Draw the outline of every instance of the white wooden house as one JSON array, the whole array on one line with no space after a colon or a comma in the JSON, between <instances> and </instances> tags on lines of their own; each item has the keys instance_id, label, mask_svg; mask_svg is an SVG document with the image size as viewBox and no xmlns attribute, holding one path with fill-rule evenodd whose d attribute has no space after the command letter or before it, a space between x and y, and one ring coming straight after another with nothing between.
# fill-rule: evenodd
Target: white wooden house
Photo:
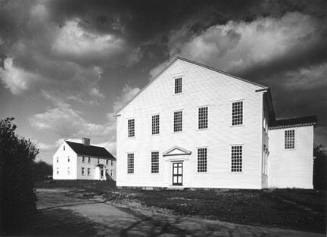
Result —
<instances>
[{"instance_id":1,"label":"white wooden house","mask_svg":"<svg viewBox=\"0 0 327 237\"><path fill-rule=\"evenodd\" d=\"M179 57L174 60L126 105L116 114L117 120L117 185L121 187L126 186L132 187L199 188L232 188L259 189L272 187L281 188L312 188L313 160L313 145L315 117L306 117L293 119L277 120L275 116L270 89L265 86L239 78L207 66Z\"/></svg>"},{"instance_id":2,"label":"white wooden house","mask_svg":"<svg viewBox=\"0 0 327 237\"><path fill-rule=\"evenodd\" d=\"M69 141L64 141L59 147L53 156L53 179L59 180L105 180L109 178L116 180L116 158L111 155L105 148L97 146L90 145L90 139L86 138L82 138L82 143L78 143Z\"/></svg>"}]
</instances>

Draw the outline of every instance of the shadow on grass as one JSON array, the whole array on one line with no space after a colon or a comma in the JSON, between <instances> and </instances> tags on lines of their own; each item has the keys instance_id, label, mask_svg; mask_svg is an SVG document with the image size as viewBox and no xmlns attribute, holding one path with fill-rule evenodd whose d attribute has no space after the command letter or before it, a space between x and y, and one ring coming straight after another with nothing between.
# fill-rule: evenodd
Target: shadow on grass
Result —
<instances>
[{"instance_id":1,"label":"shadow on grass","mask_svg":"<svg viewBox=\"0 0 327 237\"><path fill-rule=\"evenodd\" d=\"M84 217L79 216L70 210L58 209L50 209L48 210L40 210L34 218L30 221L30 225L26 229L23 234L25 235L40 236L73 236L71 237L80 236L96 236L96 230L95 223Z\"/></svg>"}]
</instances>

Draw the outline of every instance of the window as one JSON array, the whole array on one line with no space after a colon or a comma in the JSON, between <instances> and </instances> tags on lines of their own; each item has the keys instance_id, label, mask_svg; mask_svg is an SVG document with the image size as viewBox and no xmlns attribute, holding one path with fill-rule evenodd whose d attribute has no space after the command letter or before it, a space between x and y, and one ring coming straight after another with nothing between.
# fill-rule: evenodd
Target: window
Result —
<instances>
[{"instance_id":1,"label":"window","mask_svg":"<svg viewBox=\"0 0 327 237\"><path fill-rule=\"evenodd\" d=\"M67 175L70 175L70 168L68 166L67 171Z\"/></svg>"},{"instance_id":2,"label":"window","mask_svg":"<svg viewBox=\"0 0 327 237\"><path fill-rule=\"evenodd\" d=\"M85 168L83 167L82 166L81 171L82 176L86 175L85 174Z\"/></svg>"},{"instance_id":3,"label":"window","mask_svg":"<svg viewBox=\"0 0 327 237\"><path fill-rule=\"evenodd\" d=\"M98 157L97 161L98 165L100 163L100 159Z\"/></svg>"},{"instance_id":4,"label":"window","mask_svg":"<svg viewBox=\"0 0 327 237\"><path fill-rule=\"evenodd\" d=\"M108 160L106 160L106 165L108 165Z\"/></svg>"},{"instance_id":5,"label":"window","mask_svg":"<svg viewBox=\"0 0 327 237\"><path fill-rule=\"evenodd\" d=\"M57 176L59 173L59 168L57 168Z\"/></svg>"},{"instance_id":6,"label":"window","mask_svg":"<svg viewBox=\"0 0 327 237\"><path fill-rule=\"evenodd\" d=\"M85 163L85 158L86 157L82 156L82 163Z\"/></svg>"},{"instance_id":7,"label":"window","mask_svg":"<svg viewBox=\"0 0 327 237\"><path fill-rule=\"evenodd\" d=\"M57 157L57 164L59 161L59 157Z\"/></svg>"},{"instance_id":8,"label":"window","mask_svg":"<svg viewBox=\"0 0 327 237\"><path fill-rule=\"evenodd\" d=\"M65 150L65 146L63 146L63 150Z\"/></svg>"},{"instance_id":9,"label":"window","mask_svg":"<svg viewBox=\"0 0 327 237\"><path fill-rule=\"evenodd\" d=\"M234 172L242 172L242 146L238 145L236 146L232 146L231 155L231 171Z\"/></svg>"},{"instance_id":10,"label":"window","mask_svg":"<svg viewBox=\"0 0 327 237\"><path fill-rule=\"evenodd\" d=\"M113 170L110 170L110 174L111 178L113 174L112 171Z\"/></svg>"},{"instance_id":11,"label":"window","mask_svg":"<svg viewBox=\"0 0 327 237\"><path fill-rule=\"evenodd\" d=\"M70 159L68 155L67 160L69 163L70 161Z\"/></svg>"},{"instance_id":12,"label":"window","mask_svg":"<svg viewBox=\"0 0 327 237\"><path fill-rule=\"evenodd\" d=\"M109 175L108 170L107 168L105 174L107 175L108 173Z\"/></svg>"},{"instance_id":13,"label":"window","mask_svg":"<svg viewBox=\"0 0 327 237\"><path fill-rule=\"evenodd\" d=\"M151 152L151 173L159 173L159 152Z\"/></svg>"},{"instance_id":14,"label":"window","mask_svg":"<svg viewBox=\"0 0 327 237\"><path fill-rule=\"evenodd\" d=\"M90 168L87 168L87 176L90 176Z\"/></svg>"},{"instance_id":15,"label":"window","mask_svg":"<svg viewBox=\"0 0 327 237\"><path fill-rule=\"evenodd\" d=\"M111 166L113 166L113 160L111 160Z\"/></svg>"},{"instance_id":16,"label":"window","mask_svg":"<svg viewBox=\"0 0 327 237\"><path fill-rule=\"evenodd\" d=\"M182 78L176 78L175 81L175 94L183 92L182 91Z\"/></svg>"},{"instance_id":17,"label":"window","mask_svg":"<svg viewBox=\"0 0 327 237\"><path fill-rule=\"evenodd\" d=\"M174 132L182 131L182 111L177 111L179 112L174 112Z\"/></svg>"},{"instance_id":18,"label":"window","mask_svg":"<svg viewBox=\"0 0 327 237\"><path fill-rule=\"evenodd\" d=\"M92 162L91 161L91 158L89 156L88 158L88 163Z\"/></svg>"},{"instance_id":19,"label":"window","mask_svg":"<svg viewBox=\"0 0 327 237\"><path fill-rule=\"evenodd\" d=\"M134 173L134 153L130 153L129 152L128 157L127 163L128 173Z\"/></svg>"},{"instance_id":20,"label":"window","mask_svg":"<svg viewBox=\"0 0 327 237\"><path fill-rule=\"evenodd\" d=\"M285 149L294 149L295 147L295 130L285 130Z\"/></svg>"},{"instance_id":21,"label":"window","mask_svg":"<svg viewBox=\"0 0 327 237\"><path fill-rule=\"evenodd\" d=\"M232 105L232 125L239 125L243 124L243 102L241 101L237 102L234 102Z\"/></svg>"},{"instance_id":22,"label":"window","mask_svg":"<svg viewBox=\"0 0 327 237\"><path fill-rule=\"evenodd\" d=\"M159 120L159 118L160 120L159 115L155 115L153 116L152 117L152 134L159 134L160 129Z\"/></svg>"},{"instance_id":23,"label":"window","mask_svg":"<svg viewBox=\"0 0 327 237\"><path fill-rule=\"evenodd\" d=\"M128 122L128 137L134 137L135 135L135 120L133 119L129 119Z\"/></svg>"},{"instance_id":24,"label":"window","mask_svg":"<svg viewBox=\"0 0 327 237\"><path fill-rule=\"evenodd\" d=\"M208 107L202 107L198 109L198 128L201 129L208 128Z\"/></svg>"},{"instance_id":25,"label":"window","mask_svg":"<svg viewBox=\"0 0 327 237\"><path fill-rule=\"evenodd\" d=\"M207 172L207 148L198 148L198 172Z\"/></svg>"}]
</instances>

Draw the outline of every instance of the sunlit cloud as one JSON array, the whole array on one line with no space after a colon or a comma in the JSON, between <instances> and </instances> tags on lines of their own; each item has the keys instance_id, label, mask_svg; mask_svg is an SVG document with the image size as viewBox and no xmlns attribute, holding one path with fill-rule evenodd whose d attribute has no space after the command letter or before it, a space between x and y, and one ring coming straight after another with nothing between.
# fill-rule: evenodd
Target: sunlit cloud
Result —
<instances>
[{"instance_id":1,"label":"sunlit cloud","mask_svg":"<svg viewBox=\"0 0 327 237\"><path fill-rule=\"evenodd\" d=\"M178 31L173 31L170 38L169 47L170 56L180 55L231 72L241 72L253 67L267 64L275 60L280 59L294 52L298 53L306 50L320 40L319 23L314 17L295 12L289 13L280 18L266 17L262 17L250 22L239 21L241 22L231 21L224 25L216 25L209 28L198 35L184 37L188 33L187 28L183 28Z\"/></svg>"},{"instance_id":2,"label":"sunlit cloud","mask_svg":"<svg viewBox=\"0 0 327 237\"><path fill-rule=\"evenodd\" d=\"M41 80L41 76L37 74L23 69L18 67L14 64L14 62L13 58L6 58L4 61L4 66L2 69L0 66L0 75L1 81L5 87L9 89L12 93L16 95L20 94L24 91L28 90L32 84L36 82Z\"/></svg>"},{"instance_id":3,"label":"sunlit cloud","mask_svg":"<svg viewBox=\"0 0 327 237\"><path fill-rule=\"evenodd\" d=\"M80 26L80 21L77 17L75 19L67 21L64 26L60 29L52 47L55 52L61 55L81 57L82 56L95 57L112 56L116 55L125 50L125 44L124 40L112 34L100 34L89 32L84 29Z\"/></svg>"}]
</instances>

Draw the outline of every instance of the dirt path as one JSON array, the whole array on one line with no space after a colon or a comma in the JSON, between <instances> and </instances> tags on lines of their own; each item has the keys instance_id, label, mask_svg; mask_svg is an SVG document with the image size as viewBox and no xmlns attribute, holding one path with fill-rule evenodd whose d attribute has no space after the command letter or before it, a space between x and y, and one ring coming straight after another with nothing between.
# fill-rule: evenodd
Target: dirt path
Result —
<instances>
[{"instance_id":1,"label":"dirt path","mask_svg":"<svg viewBox=\"0 0 327 237\"><path fill-rule=\"evenodd\" d=\"M64 214L68 212L73 214L70 219L66 216L64 220L68 219L73 225L77 216L83 218L78 220L78 225L83 224L80 220L89 220L92 224L96 236L295 236L325 236L320 234L281 229L277 228L269 228L245 225L236 224L194 217L186 217L175 215L168 211L155 208L148 208L135 203L124 203L106 202L100 197L85 198L85 194L81 194L80 190L47 190L38 190L37 194L39 199L37 207L41 210L52 210L50 209L62 210Z\"/></svg>"}]
</instances>

